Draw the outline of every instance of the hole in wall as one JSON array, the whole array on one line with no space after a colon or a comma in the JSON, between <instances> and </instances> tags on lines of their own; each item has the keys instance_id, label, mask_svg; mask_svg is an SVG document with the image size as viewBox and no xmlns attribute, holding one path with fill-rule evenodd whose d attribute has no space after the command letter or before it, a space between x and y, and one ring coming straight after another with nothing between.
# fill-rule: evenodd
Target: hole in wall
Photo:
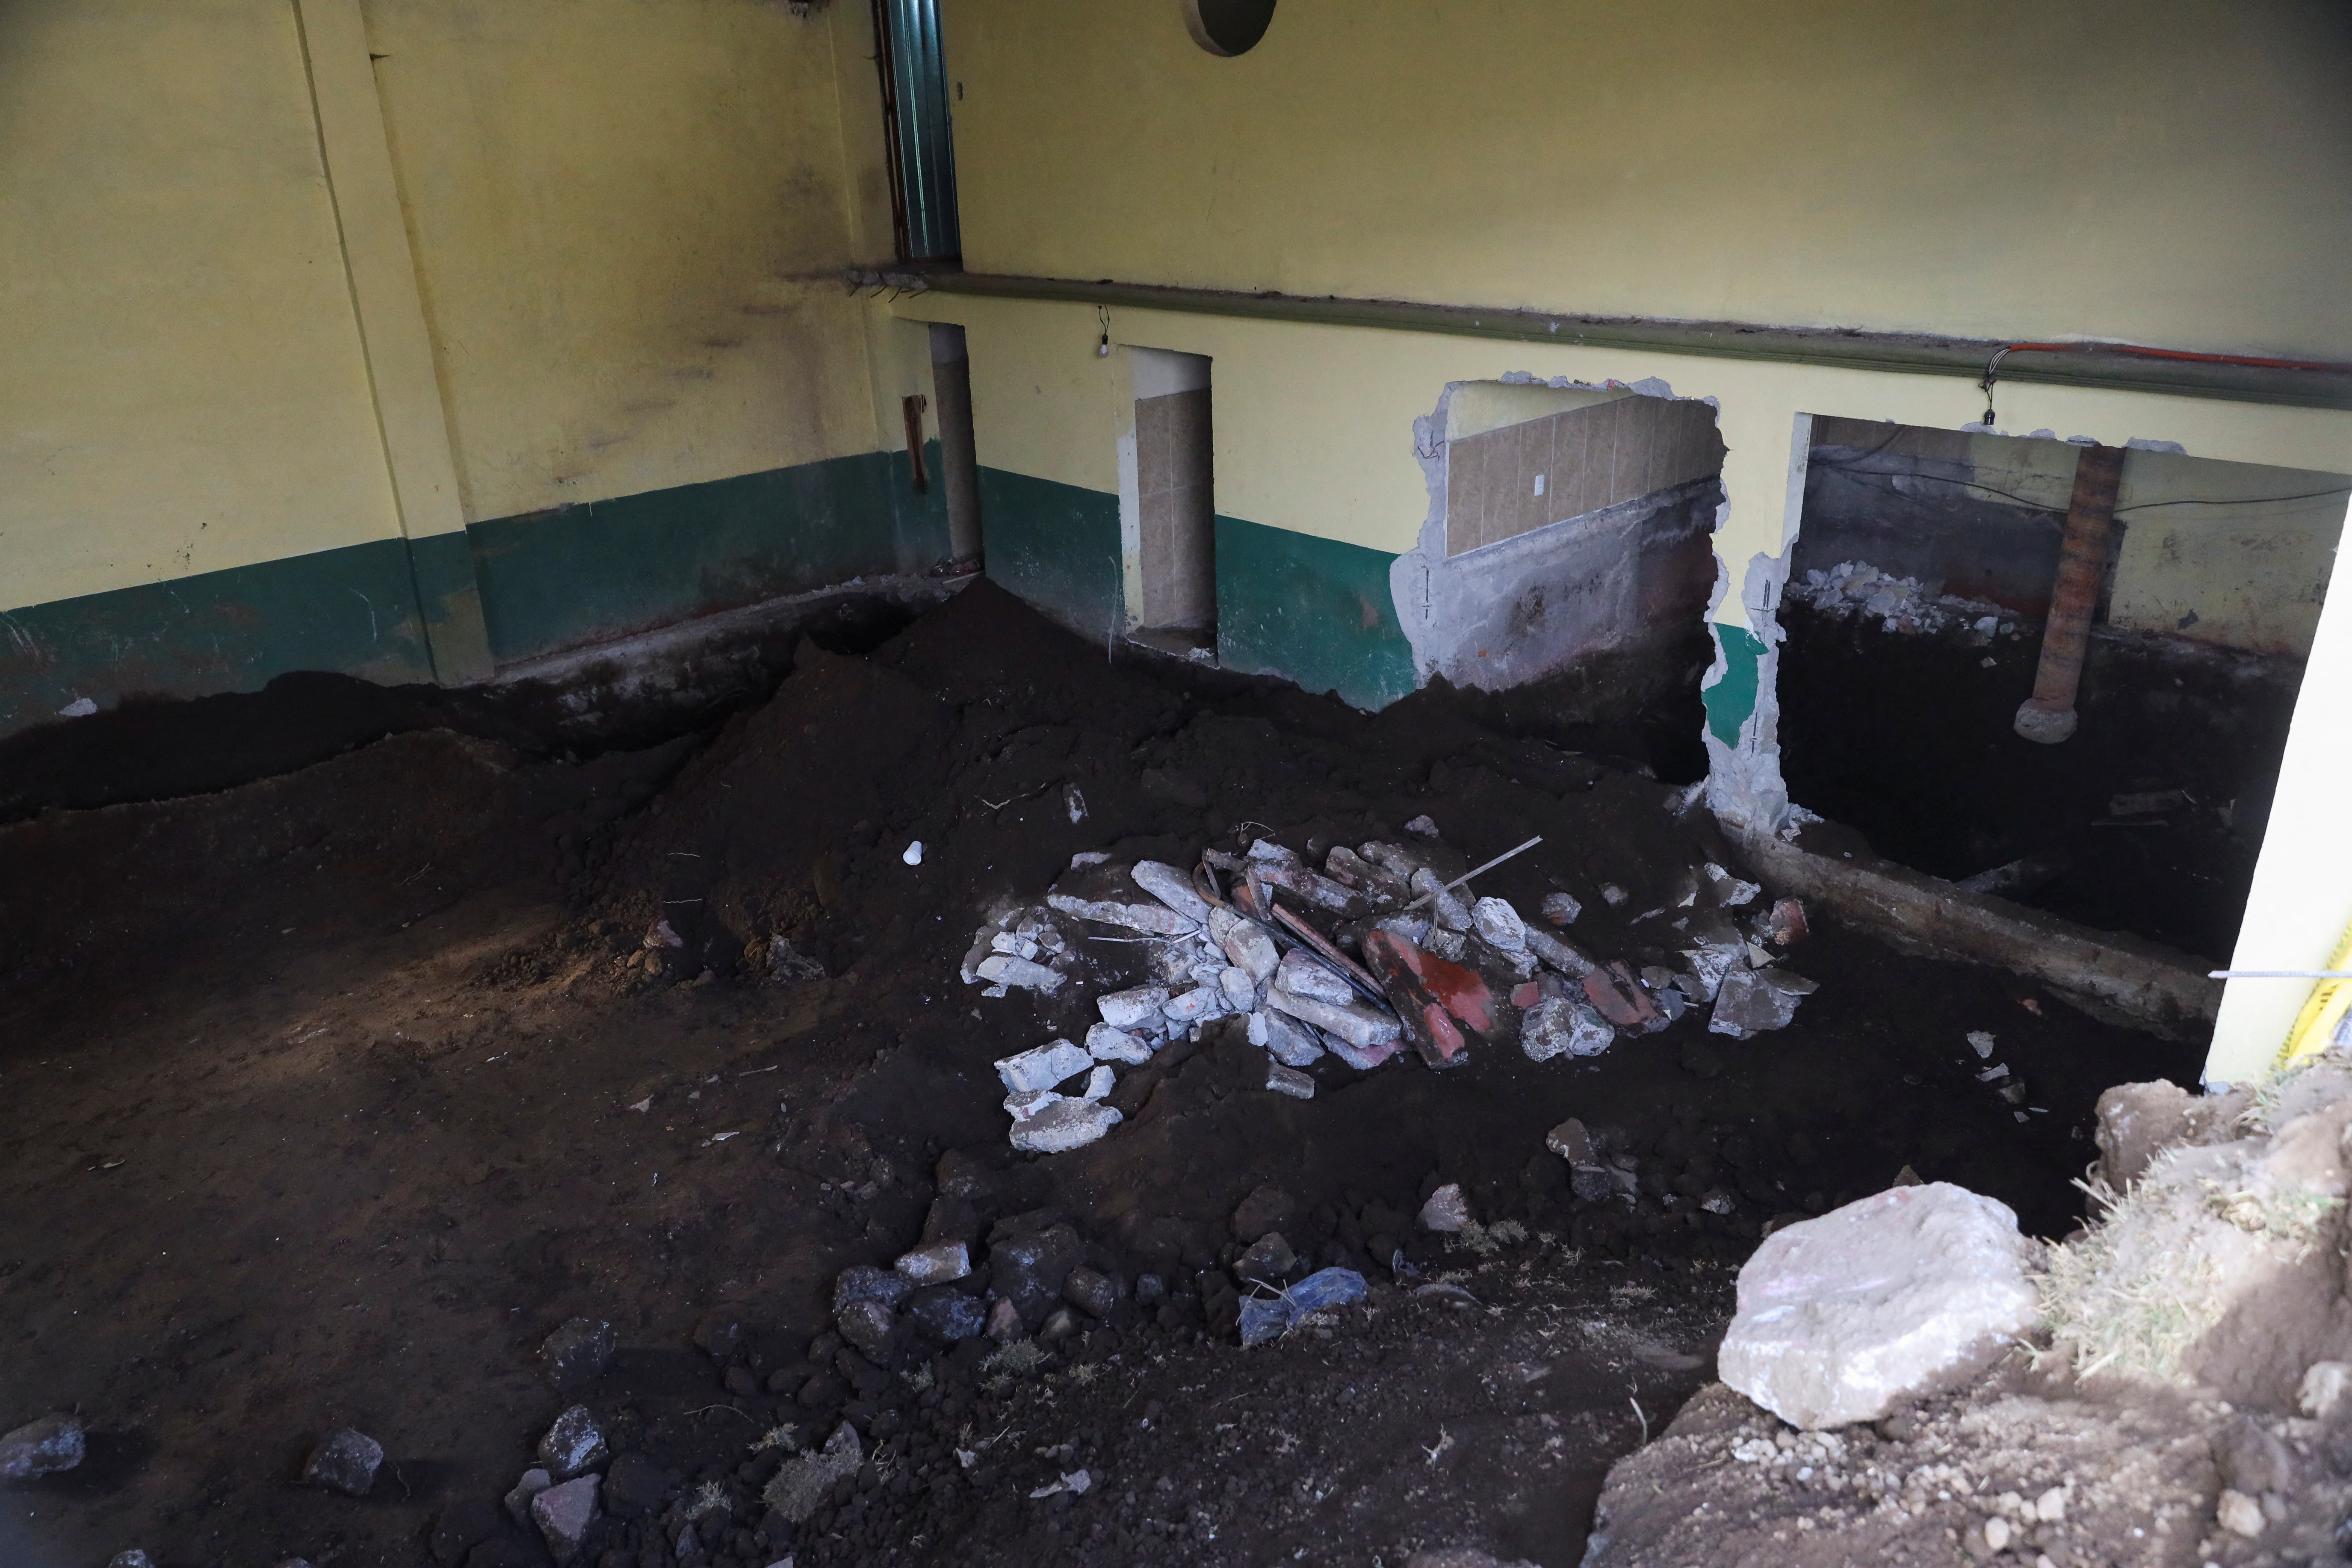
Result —
<instances>
[{"instance_id":1,"label":"hole in wall","mask_svg":"<svg viewBox=\"0 0 2352 1568\"><path fill-rule=\"evenodd\" d=\"M1214 648L1217 612L1215 584L1213 439L1210 360L1206 356L1141 348L1129 349L1134 403L1137 507L1135 542L1139 601L1134 607L1134 638L1182 656Z\"/></svg>"},{"instance_id":2,"label":"hole in wall","mask_svg":"<svg viewBox=\"0 0 2352 1568\"><path fill-rule=\"evenodd\" d=\"M2135 449L2123 453L2069 739L2039 744L2016 732L2018 706L2033 691L2082 447L2071 443L1815 417L1799 531L1781 610L1779 737L1791 800L1864 833L1878 851L1916 868L2039 907L2099 929L2127 931L2225 963L2242 919L2290 720L2345 515L2344 478Z\"/></svg>"},{"instance_id":3,"label":"hole in wall","mask_svg":"<svg viewBox=\"0 0 2352 1568\"><path fill-rule=\"evenodd\" d=\"M1183 18L1195 42L1207 52L1223 57L1234 57L1247 52L1262 39L1272 19L1276 0L1182 0Z\"/></svg>"}]
</instances>

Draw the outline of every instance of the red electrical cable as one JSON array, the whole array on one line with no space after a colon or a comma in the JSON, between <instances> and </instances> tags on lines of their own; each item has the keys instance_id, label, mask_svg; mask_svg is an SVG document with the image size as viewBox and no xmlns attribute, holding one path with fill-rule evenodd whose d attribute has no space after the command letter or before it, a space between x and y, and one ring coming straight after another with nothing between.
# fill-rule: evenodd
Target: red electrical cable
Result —
<instances>
[{"instance_id":1,"label":"red electrical cable","mask_svg":"<svg viewBox=\"0 0 2352 1568\"><path fill-rule=\"evenodd\" d=\"M2352 374L2352 363L2303 361L2167 350L2136 345L2096 342L2055 343L2052 342L2016 342L2006 345L1995 357L2019 352L2116 353L2153 358L2255 367Z\"/></svg>"}]
</instances>

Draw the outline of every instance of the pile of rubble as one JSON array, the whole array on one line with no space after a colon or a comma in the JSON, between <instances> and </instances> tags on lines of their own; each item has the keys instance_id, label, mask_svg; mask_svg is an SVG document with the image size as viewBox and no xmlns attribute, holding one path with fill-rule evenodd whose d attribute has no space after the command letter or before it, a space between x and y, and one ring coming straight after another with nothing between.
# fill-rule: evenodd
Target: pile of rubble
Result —
<instances>
[{"instance_id":1,"label":"pile of rubble","mask_svg":"<svg viewBox=\"0 0 2352 1568\"><path fill-rule=\"evenodd\" d=\"M1245 1018L1249 1042L1266 1052L1265 1089L1304 1100L1316 1094L1309 1068L1328 1057L1359 1072L1377 1068L1406 1048L1432 1070L1464 1066L1473 1047L1516 1045L1533 1061L1598 1055L1621 1037L1661 1030L1695 1007L1710 1007L1709 1030L1740 1038L1787 1026L1814 983L1780 965L1777 955L1806 934L1803 910L1793 899L1763 904L1759 888L1710 863L1692 878L1672 925L1685 967L1603 960L1559 932L1582 913L1575 898L1558 891L1542 900L1540 925L1498 897L1465 898L1469 880L1539 840L1447 881L1439 868L1461 863L1426 816L1406 826L1429 844L1329 845L1318 871L1302 853L1261 837L1238 855L1210 847L1191 872L1151 859L1121 864L1097 851L1078 854L1041 905L1007 910L980 927L961 976L995 997L1019 988L1054 1001L1107 966L1079 944L1096 942L1139 948L1148 980L1097 994L1081 1042L1063 1037L999 1061L1015 1149L1051 1154L1095 1142L1123 1118L1110 1100L1121 1067L1145 1065L1164 1044L1226 1017Z\"/></svg>"},{"instance_id":2,"label":"pile of rubble","mask_svg":"<svg viewBox=\"0 0 2352 1568\"><path fill-rule=\"evenodd\" d=\"M1937 594L1936 584L1895 575L1865 563L1845 562L1827 570L1809 569L1802 582L1789 584L1788 595L1825 613L1877 622L1887 634L1906 635L1963 631L1979 646L1988 646L1997 637L2013 640L2022 635L2012 614L1995 605Z\"/></svg>"}]
</instances>

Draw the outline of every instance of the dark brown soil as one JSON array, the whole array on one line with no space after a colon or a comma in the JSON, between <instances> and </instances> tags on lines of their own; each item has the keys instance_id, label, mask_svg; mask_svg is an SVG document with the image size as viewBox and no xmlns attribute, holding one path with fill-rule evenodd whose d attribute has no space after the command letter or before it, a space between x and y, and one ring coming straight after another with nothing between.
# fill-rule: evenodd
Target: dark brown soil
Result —
<instances>
[{"instance_id":1,"label":"dark brown soil","mask_svg":"<svg viewBox=\"0 0 2352 1568\"><path fill-rule=\"evenodd\" d=\"M2094 1100L2111 1082L2194 1073L2193 1051L2094 1023L2004 975L1899 958L1848 931L1821 931L1790 961L1822 984L1788 1030L1742 1044L1690 1019L1581 1063L1485 1050L1459 1072L1319 1066L1312 1101L1265 1093L1261 1058L1227 1031L1161 1064L1132 1117L1098 1145L1044 1161L1012 1154L992 1060L1065 1031L1077 1006L980 998L955 973L976 922L999 898L1036 899L1076 850L1188 858L1204 843L1362 841L1425 811L1473 858L1546 836L1481 887L1528 907L1555 886L1584 900L1580 940L1642 963L1678 878L1723 848L1644 769L1596 732L1506 733L1442 690L1370 717L1273 685L1113 666L982 583L864 658L802 647L782 688L713 734L572 764L441 730L419 730L216 795L60 812L0 829L0 1427L74 1408L94 1432L82 1468L1 1491L0 1563L91 1564L139 1544L161 1565L546 1561L495 1509L554 1414L579 1398L672 1484L650 1514L604 1525L584 1562L672 1564L691 1498L712 1484L730 1511L700 1516L698 1564L913 1563L1350 1562L1458 1542L1553 1564L1576 1562L1603 1472L1707 1377L1732 1271L1765 1223L1880 1188L1904 1165L2001 1197L2042 1235L2071 1228ZM886 1369L823 1342L833 1277L916 1240L950 1150L986 1171L981 1227L1047 1208L1067 1218L1106 1272L1168 1281L1163 1307L1127 1304L1026 1371L907 1345ZM1299 1250L1367 1273L1373 1300L1247 1352L1228 1332L1234 1204L1265 1183L1296 1198ZM862 1431L868 1466L797 1531L762 1516L776 1427L818 1443L845 1418ZM1578 1203L1542 1134L1568 1115L1623 1131L1645 1187L1639 1205ZM624 1351L602 1383L559 1394L533 1363L540 1341L575 1313L612 1321ZM390 1459L364 1500L296 1484L310 1443L348 1423L383 1441ZM1526 1233L1451 1249L1403 1222L1441 1180ZM2022 1121L1976 1075L1966 1031L1990 1029L2042 1111ZM790 987L758 979L744 955L782 932L835 978ZM658 977L624 963L660 917L686 941ZM1411 1290L1459 1269L1475 1307ZM1096 1485L1033 1503L1031 1489L1082 1468ZM1732 1215L1701 1215L1689 1198L1716 1186L1738 1194ZM1422 1271L1391 1284L1382 1239Z\"/></svg>"}]
</instances>

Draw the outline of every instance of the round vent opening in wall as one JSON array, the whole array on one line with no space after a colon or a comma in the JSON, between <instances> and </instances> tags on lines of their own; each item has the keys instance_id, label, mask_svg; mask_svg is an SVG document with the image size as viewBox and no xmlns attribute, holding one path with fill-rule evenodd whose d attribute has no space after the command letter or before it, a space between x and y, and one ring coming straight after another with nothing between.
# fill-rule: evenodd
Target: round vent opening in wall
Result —
<instances>
[{"instance_id":1,"label":"round vent opening in wall","mask_svg":"<svg viewBox=\"0 0 2352 1568\"><path fill-rule=\"evenodd\" d=\"M1275 9L1276 0L1181 0L1186 24L1194 40L1205 50L1222 57L1240 56L1255 47L1265 34Z\"/></svg>"}]
</instances>

